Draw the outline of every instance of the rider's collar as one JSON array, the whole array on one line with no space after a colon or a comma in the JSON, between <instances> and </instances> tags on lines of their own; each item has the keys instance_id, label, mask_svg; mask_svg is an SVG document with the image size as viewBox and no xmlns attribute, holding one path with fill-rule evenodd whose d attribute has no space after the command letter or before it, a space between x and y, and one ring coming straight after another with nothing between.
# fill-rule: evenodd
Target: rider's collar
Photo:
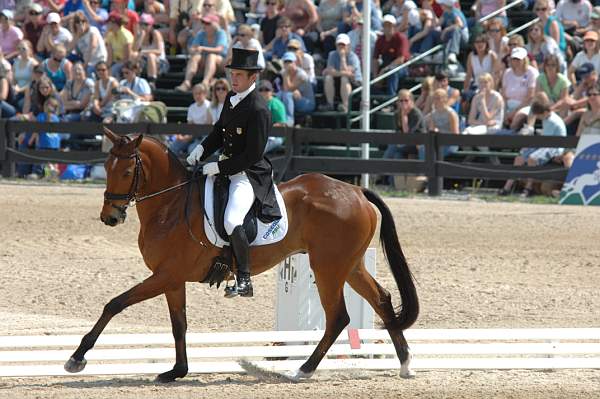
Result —
<instances>
[{"instance_id":1,"label":"rider's collar","mask_svg":"<svg viewBox=\"0 0 600 399\"><path fill-rule=\"evenodd\" d=\"M230 97L230 101L231 105L233 108L255 89L257 83L253 83L248 89L240 93L236 93L236 94Z\"/></svg>"}]
</instances>

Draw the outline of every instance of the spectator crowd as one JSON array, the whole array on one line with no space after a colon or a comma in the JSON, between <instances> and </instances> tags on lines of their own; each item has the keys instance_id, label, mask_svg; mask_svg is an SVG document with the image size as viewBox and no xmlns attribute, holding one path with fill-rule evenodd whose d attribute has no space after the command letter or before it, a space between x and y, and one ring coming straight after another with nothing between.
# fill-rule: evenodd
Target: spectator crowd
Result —
<instances>
[{"instance_id":1,"label":"spectator crowd","mask_svg":"<svg viewBox=\"0 0 600 399\"><path fill-rule=\"evenodd\" d=\"M600 70L600 7L585 0L525 0L517 7L539 20L517 34L508 35L511 23L505 11L488 16L506 5L506 0L476 0L470 9L464 10L456 0L319 0L250 0L246 3L235 0L0 0L0 108L2 118L45 121L113 121L113 106L117 100L152 101L157 79L169 70L168 55L185 57L186 65L181 82L174 90L193 93L194 101L188 112L188 123L211 124L217 120L229 86L225 67L230 61L232 47L259 50L259 65L265 66L257 88L268 102L275 125L294 126L315 111L350 111L350 92L365 79L389 74L378 89L382 94L399 97L395 108L397 132L404 133L439 132L457 134L529 134L536 131L546 135L584 134L598 129L589 109L594 109ZM524 150L514 163L535 165L561 161L568 166L573 154L567 150ZM45 133L19 137L21 148L60 148L60 138ZM362 76L362 34L365 18L370 18L371 76ZM422 148L391 146L385 152L387 158L423 157ZM443 50L423 59L424 64L390 71L441 43ZM196 145L190 137L174 136L170 146L183 155ZM418 97L402 89L402 78L423 78ZM370 16L362 15L364 1L370 1ZM451 80L464 80L461 91L451 86ZM282 144L272 138L269 150ZM513 183L508 182L501 193L508 193ZM456 148L447 147L443 153L450 155ZM523 195L531 194L528 185Z\"/></svg>"}]
</instances>

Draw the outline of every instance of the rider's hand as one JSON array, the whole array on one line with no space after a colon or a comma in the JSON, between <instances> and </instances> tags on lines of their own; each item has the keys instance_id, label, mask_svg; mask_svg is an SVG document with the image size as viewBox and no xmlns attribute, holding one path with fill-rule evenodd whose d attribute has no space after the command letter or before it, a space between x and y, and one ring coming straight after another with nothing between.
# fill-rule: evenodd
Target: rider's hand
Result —
<instances>
[{"instance_id":1,"label":"rider's hand","mask_svg":"<svg viewBox=\"0 0 600 399\"><path fill-rule=\"evenodd\" d=\"M219 167L217 162L212 162L205 164L203 167L202 174L210 176L215 175L219 173Z\"/></svg>"},{"instance_id":2,"label":"rider's hand","mask_svg":"<svg viewBox=\"0 0 600 399\"><path fill-rule=\"evenodd\" d=\"M197 145L186 159L188 164L193 165L200 161L204 151L204 149L202 145Z\"/></svg>"}]
</instances>

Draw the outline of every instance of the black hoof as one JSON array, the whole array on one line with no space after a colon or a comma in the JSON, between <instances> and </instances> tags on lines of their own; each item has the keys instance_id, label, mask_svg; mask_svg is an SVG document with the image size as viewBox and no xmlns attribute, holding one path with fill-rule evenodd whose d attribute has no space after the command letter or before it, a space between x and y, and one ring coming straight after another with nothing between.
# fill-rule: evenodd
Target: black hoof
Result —
<instances>
[{"instance_id":1,"label":"black hoof","mask_svg":"<svg viewBox=\"0 0 600 399\"><path fill-rule=\"evenodd\" d=\"M83 359L80 362L72 357L65 363L64 368L65 370L70 373L77 373L83 370L87 364L87 360Z\"/></svg>"},{"instance_id":2,"label":"black hoof","mask_svg":"<svg viewBox=\"0 0 600 399\"><path fill-rule=\"evenodd\" d=\"M167 372L160 374L156 377L155 381L159 383L168 383L173 382L178 378L182 378L186 376L188 371L187 367L183 368L174 367L173 369Z\"/></svg>"}]
</instances>

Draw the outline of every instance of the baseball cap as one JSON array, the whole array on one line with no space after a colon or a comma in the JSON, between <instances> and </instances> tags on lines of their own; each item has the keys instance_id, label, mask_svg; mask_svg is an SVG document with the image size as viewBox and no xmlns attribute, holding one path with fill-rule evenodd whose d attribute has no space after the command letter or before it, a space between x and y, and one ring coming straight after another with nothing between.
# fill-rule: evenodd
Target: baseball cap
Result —
<instances>
[{"instance_id":1,"label":"baseball cap","mask_svg":"<svg viewBox=\"0 0 600 399\"><path fill-rule=\"evenodd\" d=\"M595 31L588 31L584 34L583 39L584 40L589 40L598 41L599 37L597 32Z\"/></svg>"},{"instance_id":2,"label":"baseball cap","mask_svg":"<svg viewBox=\"0 0 600 399\"><path fill-rule=\"evenodd\" d=\"M396 25L397 22L395 17L394 16L390 14L386 14L383 18L383 23L391 23L392 25Z\"/></svg>"},{"instance_id":3,"label":"baseball cap","mask_svg":"<svg viewBox=\"0 0 600 399\"><path fill-rule=\"evenodd\" d=\"M283 62L288 61L295 62L297 59L296 55L292 52L287 52L283 54L282 60Z\"/></svg>"},{"instance_id":4,"label":"baseball cap","mask_svg":"<svg viewBox=\"0 0 600 399\"><path fill-rule=\"evenodd\" d=\"M40 14L43 12L43 8L40 4L34 3L33 3L29 6L29 10L33 11Z\"/></svg>"},{"instance_id":5,"label":"baseball cap","mask_svg":"<svg viewBox=\"0 0 600 399\"><path fill-rule=\"evenodd\" d=\"M346 45L350 44L350 39L348 35L344 33L340 33L342 34L338 34L336 38L336 44L342 43Z\"/></svg>"},{"instance_id":6,"label":"baseball cap","mask_svg":"<svg viewBox=\"0 0 600 399\"><path fill-rule=\"evenodd\" d=\"M12 11L8 9L2 9L4 10L0 11L0 15L4 15L8 20L10 20L14 19L14 15Z\"/></svg>"},{"instance_id":7,"label":"baseball cap","mask_svg":"<svg viewBox=\"0 0 600 399\"><path fill-rule=\"evenodd\" d=\"M273 87L272 83L268 80L261 80L258 85L258 90L261 91L273 91Z\"/></svg>"},{"instance_id":8,"label":"baseball cap","mask_svg":"<svg viewBox=\"0 0 600 399\"><path fill-rule=\"evenodd\" d=\"M577 80L580 80L586 77L595 70L593 64L588 62L583 64L575 70L575 75Z\"/></svg>"},{"instance_id":9,"label":"baseball cap","mask_svg":"<svg viewBox=\"0 0 600 399\"><path fill-rule=\"evenodd\" d=\"M297 50L298 49L302 48L300 41L296 39L290 39L287 44L287 48L293 48Z\"/></svg>"},{"instance_id":10,"label":"baseball cap","mask_svg":"<svg viewBox=\"0 0 600 399\"><path fill-rule=\"evenodd\" d=\"M142 13L140 17L140 21L142 24L153 25L154 25L154 17L150 14L146 13Z\"/></svg>"},{"instance_id":11,"label":"baseball cap","mask_svg":"<svg viewBox=\"0 0 600 399\"><path fill-rule=\"evenodd\" d=\"M117 12L116 11L112 11L109 15L108 21L111 22L113 22L117 24L121 24L123 20L122 16Z\"/></svg>"},{"instance_id":12,"label":"baseball cap","mask_svg":"<svg viewBox=\"0 0 600 399\"><path fill-rule=\"evenodd\" d=\"M521 47L516 47L512 49L511 54L511 58L515 58L521 60L525 59L527 56L527 51L525 48Z\"/></svg>"}]
</instances>

